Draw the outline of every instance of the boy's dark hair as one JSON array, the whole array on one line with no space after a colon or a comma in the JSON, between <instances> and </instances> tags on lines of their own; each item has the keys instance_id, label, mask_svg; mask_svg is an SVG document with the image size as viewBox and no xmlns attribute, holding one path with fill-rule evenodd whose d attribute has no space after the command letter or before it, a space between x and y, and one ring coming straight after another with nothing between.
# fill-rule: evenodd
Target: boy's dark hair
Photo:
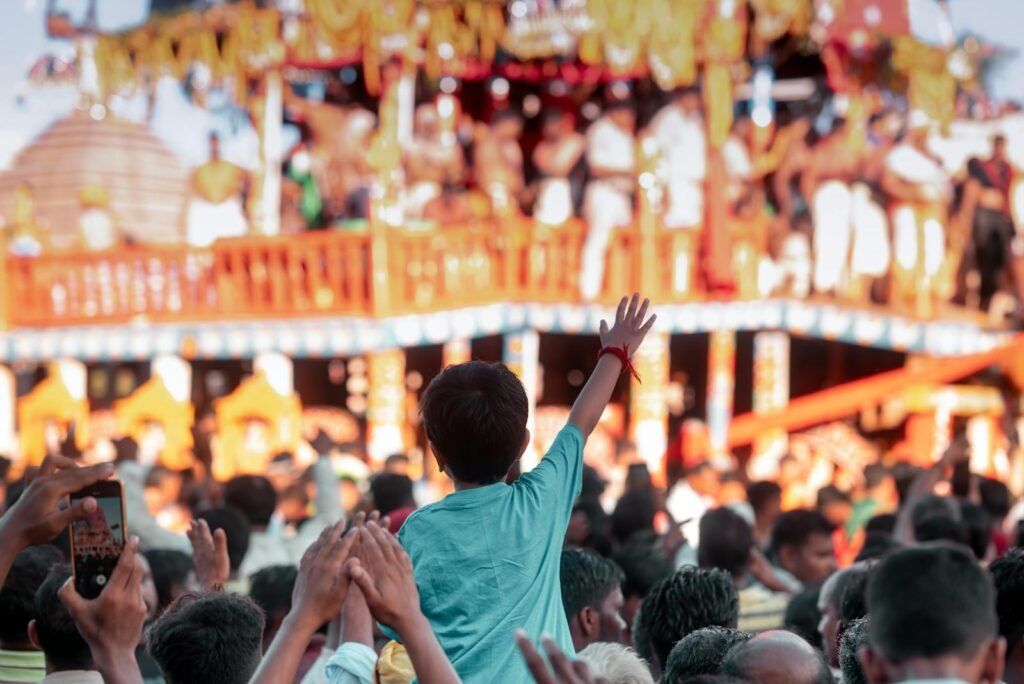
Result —
<instances>
[{"instance_id":1,"label":"boy's dark hair","mask_svg":"<svg viewBox=\"0 0 1024 684\"><path fill-rule=\"evenodd\" d=\"M148 652L158 664L167 684L191 684L195 682L217 682L221 684L246 684L257 669L262 655L263 613L251 599L237 594L217 592L199 596L186 596L175 602L149 629L146 642Z\"/></svg>"},{"instance_id":2,"label":"boy's dark hair","mask_svg":"<svg viewBox=\"0 0 1024 684\"><path fill-rule=\"evenodd\" d=\"M244 514L251 525L263 527L268 525L277 506L277 494L271 482L265 477L257 475L241 475L233 478L224 485L224 501L226 505L236 508Z\"/></svg>"},{"instance_id":3,"label":"boy's dark hair","mask_svg":"<svg viewBox=\"0 0 1024 684\"><path fill-rule=\"evenodd\" d=\"M981 477L978 483L978 488L981 506L995 521L1002 521L1008 514L1012 505L1012 497L1008 488L1003 482L987 477Z\"/></svg>"},{"instance_id":4,"label":"boy's dark hair","mask_svg":"<svg viewBox=\"0 0 1024 684\"><path fill-rule=\"evenodd\" d=\"M821 614L818 609L818 602L820 594L820 588L804 590L792 598L787 606L784 616L784 625L786 629L803 638L813 644L821 640L818 628L821 618Z\"/></svg>"},{"instance_id":5,"label":"boy's dark hair","mask_svg":"<svg viewBox=\"0 0 1024 684\"><path fill-rule=\"evenodd\" d=\"M770 547L773 554L778 554L780 550L786 547L793 547L800 548L807 544L810 538L816 534L831 535L834 529L833 525L818 511L807 509L798 509L782 513L776 521L772 533Z\"/></svg>"},{"instance_id":6,"label":"boy's dark hair","mask_svg":"<svg viewBox=\"0 0 1024 684\"><path fill-rule=\"evenodd\" d=\"M761 511L772 501L777 499L781 500L782 493L781 488L777 483L770 481L758 481L750 484L747 488L747 497L748 501L756 513Z\"/></svg>"},{"instance_id":7,"label":"boy's dark hair","mask_svg":"<svg viewBox=\"0 0 1024 684\"><path fill-rule=\"evenodd\" d=\"M251 576L249 595L264 613L268 621L284 616L291 609L292 601L292 596L298 573L297 567L289 565L280 565L263 568Z\"/></svg>"},{"instance_id":8,"label":"boy's dark hair","mask_svg":"<svg viewBox=\"0 0 1024 684\"><path fill-rule=\"evenodd\" d=\"M1024 548L1013 548L990 565L988 569L994 583L996 594L996 608L999 624L999 634L1007 640L1007 657L1024 641Z\"/></svg>"},{"instance_id":9,"label":"boy's dark hair","mask_svg":"<svg viewBox=\"0 0 1024 684\"><path fill-rule=\"evenodd\" d=\"M231 572L236 572L240 566L248 550L251 531L249 523L244 513L235 508L228 506L207 509L197 514L196 518L206 521L212 533L218 529L223 529L225 532Z\"/></svg>"},{"instance_id":10,"label":"boy's dark hair","mask_svg":"<svg viewBox=\"0 0 1024 684\"><path fill-rule=\"evenodd\" d=\"M999 625L995 604L995 591L992 580L965 550L948 544L900 549L882 560L872 572L868 587L868 610L871 617L869 632L872 647L892 663L899 664L913 658L934 658L944 656L973 656L986 639L997 636Z\"/></svg>"},{"instance_id":11,"label":"boy's dark hair","mask_svg":"<svg viewBox=\"0 0 1024 684\"><path fill-rule=\"evenodd\" d=\"M375 509L379 511L383 517L397 510L415 506L415 500L413 494L413 482L408 476L384 472L373 478L370 483L370 489Z\"/></svg>"},{"instance_id":12,"label":"boy's dark hair","mask_svg":"<svg viewBox=\"0 0 1024 684\"><path fill-rule=\"evenodd\" d=\"M70 614L58 596L58 592L71 576L71 567L65 564L59 564L53 568L36 593L34 600L35 623L36 635L47 662L51 668L58 671L90 669L92 665L92 655L89 647L80 634Z\"/></svg>"},{"instance_id":13,"label":"boy's dark hair","mask_svg":"<svg viewBox=\"0 0 1024 684\"><path fill-rule=\"evenodd\" d=\"M709 567L718 568L727 572L735 578L745 574L749 565L750 553L754 545L752 528L739 514L727 507L719 507L704 514L699 523L700 541L697 551L698 563L699 567Z\"/></svg>"},{"instance_id":14,"label":"boy's dark hair","mask_svg":"<svg viewBox=\"0 0 1024 684\"><path fill-rule=\"evenodd\" d=\"M712 675L718 672L722 661L731 649L751 638L750 634L733 628L717 627L706 627L697 630L683 637L671 650L662 679L662 684L678 684L698 675Z\"/></svg>"},{"instance_id":15,"label":"boy's dark hair","mask_svg":"<svg viewBox=\"0 0 1024 684\"><path fill-rule=\"evenodd\" d=\"M173 600L173 591L175 587L184 587L187 583L189 574L194 571L194 564L191 556L181 551L165 549L155 549L144 552L146 559L149 563L158 598L158 613L167 607Z\"/></svg>"},{"instance_id":16,"label":"boy's dark hair","mask_svg":"<svg viewBox=\"0 0 1024 684\"><path fill-rule=\"evenodd\" d=\"M421 401L421 412L427 437L433 446L444 459L454 480L475 484L489 484L503 480L511 467L520 457L526 434L528 403L526 393L520 380L504 365L472 361L446 368L430 383Z\"/></svg>"},{"instance_id":17,"label":"boy's dark hair","mask_svg":"<svg viewBox=\"0 0 1024 684\"><path fill-rule=\"evenodd\" d=\"M644 490L627 491L617 503L611 517L611 532L614 539L621 543L626 543L634 535L653 531L656 508L652 492Z\"/></svg>"},{"instance_id":18,"label":"boy's dark hair","mask_svg":"<svg viewBox=\"0 0 1024 684\"><path fill-rule=\"evenodd\" d=\"M665 555L659 545L659 540L656 536L646 537L640 535L634 537L613 555L613 559L624 574L622 589L625 598L635 597L644 598L660 582L674 573L674 565Z\"/></svg>"},{"instance_id":19,"label":"boy's dark hair","mask_svg":"<svg viewBox=\"0 0 1024 684\"><path fill-rule=\"evenodd\" d=\"M842 674L841 680L843 684L868 684L859 660L859 651L868 644L869 617L862 617L852 622L844 631L840 642L839 663Z\"/></svg>"},{"instance_id":20,"label":"boy's dark hair","mask_svg":"<svg viewBox=\"0 0 1024 684\"><path fill-rule=\"evenodd\" d=\"M658 583L644 599L634 622L634 646L641 658L649 661L656 657L658 663L665 664L675 643L688 634L704 627L715 626L736 628L739 612L738 594L729 574L719 569L687 566L678 570L671 576Z\"/></svg>"},{"instance_id":21,"label":"boy's dark hair","mask_svg":"<svg viewBox=\"0 0 1024 684\"><path fill-rule=\"evenodd\" d=\"M567 618L571 620L579 611L588 606L599 610L601 604L616 588L620 588L625 576L621 569L612 562L593 553L576 549L566 549L561 553L560 579L563 605Z\"/></svg>"},{"instance_id":22,"label":"boy's dark hair","mask_svg":"<svg viewBox=\"0 0 1024 684\"><path fill-rule=\"evenodd\" d=\"M0 643L9 648L30 645L27 630L28 623L35 617L35 595L54 565L63 562L64 558L56 548L48 545L30 547L20 552L14 559L5 581L0 589Z\"/></svg>"}]
</instances>

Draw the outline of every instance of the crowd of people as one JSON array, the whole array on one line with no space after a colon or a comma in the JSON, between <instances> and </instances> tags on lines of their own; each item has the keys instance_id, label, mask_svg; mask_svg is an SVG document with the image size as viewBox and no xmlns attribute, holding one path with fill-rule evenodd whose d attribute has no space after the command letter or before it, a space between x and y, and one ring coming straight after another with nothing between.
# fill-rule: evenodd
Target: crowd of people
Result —
<instances>
[{"instance_id":1,"label":"crowd of people","mask_svg":"<svg viewBox=\"0 0 1024 684\"><path fill-rule=\"evenodd\" d=\"M448 497L419 509L406 461L391 458L360 500L343 505L337 476L322 457L298 480L273 472L175 488L134 460L88 465L54 454L8 489L0 527L0 683L238 683L503 682L645 684L798 684L919 682L1024 683L1024 537L1015 526L1022 510L1003 483L970 473L960 440L930 469L912 470L874 463L853 491L831 484L818 491L814 505L789 507L778 482L758 481L735 487L707 463L692 465L664 490L641 468L631 469L623 494L611 509L601 503L605 483L583 464L583 447L654 320L636 295L622 301L611 324L602 323L600 360L542 462L521 474L518 462L529 442L526 393L516 376L501 364L473 362L450 367L432 380L420 407L434 463L455 485ZM67 496L115 474L124 483L128 537L115 569L96 599L84 599L70 581L68 525L95 512L96 500ZM189 520L186 535L166 528L151 513L159 497L179 505Z\"/></svg>"}]
</instances>

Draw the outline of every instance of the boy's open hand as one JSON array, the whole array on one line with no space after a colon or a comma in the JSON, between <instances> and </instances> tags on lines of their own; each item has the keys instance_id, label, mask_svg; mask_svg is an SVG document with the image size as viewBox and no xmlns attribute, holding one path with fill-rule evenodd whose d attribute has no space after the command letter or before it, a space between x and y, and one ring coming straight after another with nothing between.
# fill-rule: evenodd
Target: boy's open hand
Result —
<instances>
[{"instance_id":1,"label":"boy's open hand","mask_svg":"<svg viewBox=\"0 0 1024 684\"><path fill-rule=\"evenodd\" d=\"M631 298L623 297L619 304L613 325L610 330L606 321L602 320L600 324L600 338L602 346L624 348L631 355L636 351L652 327L656 319L656 315L652 315L646 322L644 321L649 305L649 300L645 298L641 304L639 294L635 292Z\"/></svg>"}]
</instances>

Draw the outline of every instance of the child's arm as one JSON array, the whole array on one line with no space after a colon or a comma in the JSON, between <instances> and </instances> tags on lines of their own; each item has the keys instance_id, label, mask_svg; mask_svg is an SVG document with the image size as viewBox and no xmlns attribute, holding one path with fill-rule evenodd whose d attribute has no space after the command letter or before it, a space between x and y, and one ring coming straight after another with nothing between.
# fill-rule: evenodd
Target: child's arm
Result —
<instances>
[{"instance_id":1,"label":"child's arm","mask_svg":"<svg viewBox=\"0 0 1024 684\"><path fill-rule=\"evenodd\" d=\"M578 427L585 441L596 426L610 399L622 370L622 363L614 354L603 354L594 371L575 402L569 416L568 423ZM630 301L625 296L619 304L613 325L610 329L603 319L600 325L600 339L603 347L625 348L631 356L640 345L656 320L656 314L644 323L650 300L645 299L640 303L639 295L635 293Z\"/></svg>"}]
</instances>

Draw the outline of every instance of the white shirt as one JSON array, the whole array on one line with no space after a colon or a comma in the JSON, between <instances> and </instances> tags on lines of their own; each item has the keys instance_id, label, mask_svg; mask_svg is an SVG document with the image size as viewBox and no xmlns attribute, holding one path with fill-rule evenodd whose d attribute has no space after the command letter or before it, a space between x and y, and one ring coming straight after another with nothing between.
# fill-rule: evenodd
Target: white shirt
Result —
<instances>
[{"instance_id":1,"label":"white shirt","mask_svg":"<svg viewBox=\"0 0 1024 684\"><path fill-rule=\"evenodd\" d=\"M699 546L699 527L700 519L714 504L713 499L699 494L688 485L684 480L674 486L666 501L666 507L675 522L679 523L688 520L681 528L688 545L695 549Z\"/></svg>"},{"instance_id":2,"label":"white shirt","mask_svg":"<svg viewBox=\"0 0 1024 684\"><path fill-rule=\"evenodd\" d=\"M90 670L71 670L50 673L39 684L104 684L104 681L99 672Z\"/></svg>"},{"instance_id":3,"label":"white shirt","mask_svg":"<svg viewBox=\"0 0 1024 684\"><path fill-rule=\"evenodd\" d=\"M661 109L651 122L650 129L666 163L670 183L682 181L697 182L704 180L707 170L706 137L703 119L688 116L676 105L670 105Z\"/></svg>"},{"instance_id":4,"label":"white shirt","mask_svg":"<svg viewBox=\"0 0 1024 684\"><path fill-rule=\"evenodd\" d=\"M907 182L919 184L933 184L948 189L950 181L947 173L938 162L909 144L899 144L891 151L886 159L886 168Z\"/></svg>"},{"instance_id":5,"label":"white shirt","mask_svg":"<svg viewBox=\"0 0 1024 684\"><path fill-rule=\"evenodd\" d=\"M632 173L635 164L634 153L634 138L632 134L616 125L609 117L603 116L591 125L586 134L587 139L586 156L588 164L625 173Z\"/></svg>"}]
</instances>

